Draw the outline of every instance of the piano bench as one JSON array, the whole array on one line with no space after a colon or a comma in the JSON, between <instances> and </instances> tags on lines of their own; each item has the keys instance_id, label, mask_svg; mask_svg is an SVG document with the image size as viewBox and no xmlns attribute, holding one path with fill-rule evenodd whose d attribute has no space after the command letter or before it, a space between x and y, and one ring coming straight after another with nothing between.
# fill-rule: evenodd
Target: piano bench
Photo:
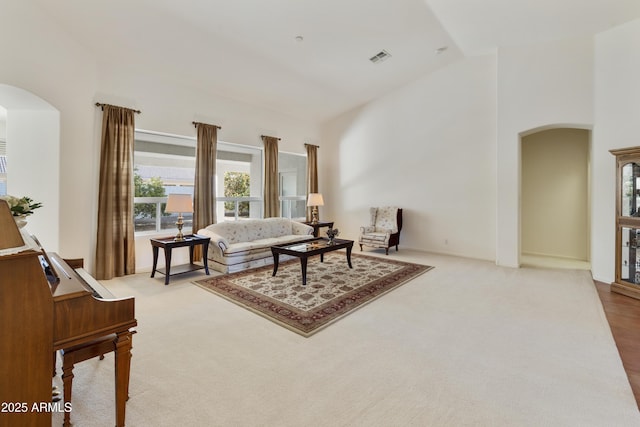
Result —
<instances>
[{"instance_id":1,"label":"piano bench","mask_svg":"<svg viewBox=\"0 0 640 427\"><path fill-rule=\"evenodd\" d=\"M64 403L71 402L72 390L73 368L75 364L99 356L102 361L104 354L111 352L115 350L115 343L117 338L117 334L111 334L92 341L60 350L62 361L63 376L62 374L64 394ZM70 426L70 413L65 411L63 426ZM128 400L128 389L126 399Z\"/></svg>"}]
</instances>

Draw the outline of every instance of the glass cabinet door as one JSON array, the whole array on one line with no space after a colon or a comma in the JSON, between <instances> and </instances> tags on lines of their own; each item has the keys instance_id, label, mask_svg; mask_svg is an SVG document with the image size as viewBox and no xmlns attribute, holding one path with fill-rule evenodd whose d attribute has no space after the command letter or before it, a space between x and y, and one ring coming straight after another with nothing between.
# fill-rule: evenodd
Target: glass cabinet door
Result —
<instances>
[{"instance_id":1,"label":"glass cabinet door","mask_svg":"<svg viewBox=\"0 0 640 427\"><path fill-rule=\"evenodd\" d=\"M611 291L640 300L640 146L609 150L616 158L616 175L615 240L615 279L611 284Z\"/></svg>"},{"instance_id":2,"label":"glass cabinet door","mask_svg":"<svg viewBox=\"0 0 640 427\"><path fill-rule=\"evenodd\" d=\"M621 263L620 268L621 275L620 277L623 281L635 284L640 284L640 248L637 246L640 245L640 229L622 227L621 252Z\"/></svg>"},{"instance_id":3,"label":"glass cabinet door","mask_svg":"<svg viewBox=\"0 0 640 427\"><path fill-rule=\"evenodd\" d=\"M640 216L640 165L637 163L627 163L622 167L621 186L621 215L624 216L636 217Z\"/></svg>"}]
</instances>

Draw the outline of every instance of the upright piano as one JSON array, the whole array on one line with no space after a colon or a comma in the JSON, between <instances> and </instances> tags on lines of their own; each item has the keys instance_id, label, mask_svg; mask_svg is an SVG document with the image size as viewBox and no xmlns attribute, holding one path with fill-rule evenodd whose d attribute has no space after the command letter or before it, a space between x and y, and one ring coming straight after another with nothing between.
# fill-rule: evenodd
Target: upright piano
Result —
<instances>
[{"instance_id":1,"label":"upright piano","mask_svg":"<svg viewBox=\"0 0 640 427\"><path fill-rule=\"evenodd\" d=\"M55 351L81 345L110 335L114 336L116 396L116 426L124 426L133 332L136 325L133 297L117 299L82 269L75 269L58 255L41 251L18 230L7 204L0 202L0 427L21 426L51 426L52 418L52 379Z\"/></svg>"}]
</instances>

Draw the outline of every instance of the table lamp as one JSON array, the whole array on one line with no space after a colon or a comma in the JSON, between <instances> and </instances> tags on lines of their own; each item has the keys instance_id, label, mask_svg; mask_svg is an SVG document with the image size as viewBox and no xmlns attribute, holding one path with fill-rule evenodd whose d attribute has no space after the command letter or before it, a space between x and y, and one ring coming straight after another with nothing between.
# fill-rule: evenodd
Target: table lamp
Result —
<instances>
[{"instance_id":1,"label":"table lamp","mask_svg":"<svg viewBox=\"0 0 640 427\"><path fill-rule=\"evenodd\" d=\"M169 194L168 197L165 212L170 213L178 213L178 219L176 223L178 233L173 240L178 241L183 241L184 237L182 230L184 223L182 213L189 213L193 212L192 196L188 194Z\"/></svg>"},{"instance_id":2,"label":"table lamp","mask_svg":"<svg viewBox=\"0 0 640 427\"><path fill-rule=\"evenodd\" d=\"M318 224L319 219L318 218L318 210L317 206L324 206L323 197L321 193L309 193L307 202L307 206L312 207L312 219L311 224Z\"/></svg>"}]
</instances>

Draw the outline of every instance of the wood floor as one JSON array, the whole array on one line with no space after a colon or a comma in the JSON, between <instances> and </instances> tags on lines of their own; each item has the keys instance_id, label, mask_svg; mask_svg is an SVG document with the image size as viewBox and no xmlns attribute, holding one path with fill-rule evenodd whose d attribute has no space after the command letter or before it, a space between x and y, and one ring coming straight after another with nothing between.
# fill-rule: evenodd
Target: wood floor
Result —
<instances>
[{"instance_id":1,"label":"wood floor","mask_svg":"<svg viewBox=\"0 0 640 427\"><path fill-rule=\"evenodd\" d=\"M640 300L615 293L610 292L610 284L595 281L595 283L601 300L626 372L639 408L640 408Z\"/></svg>"}]
</instances>

